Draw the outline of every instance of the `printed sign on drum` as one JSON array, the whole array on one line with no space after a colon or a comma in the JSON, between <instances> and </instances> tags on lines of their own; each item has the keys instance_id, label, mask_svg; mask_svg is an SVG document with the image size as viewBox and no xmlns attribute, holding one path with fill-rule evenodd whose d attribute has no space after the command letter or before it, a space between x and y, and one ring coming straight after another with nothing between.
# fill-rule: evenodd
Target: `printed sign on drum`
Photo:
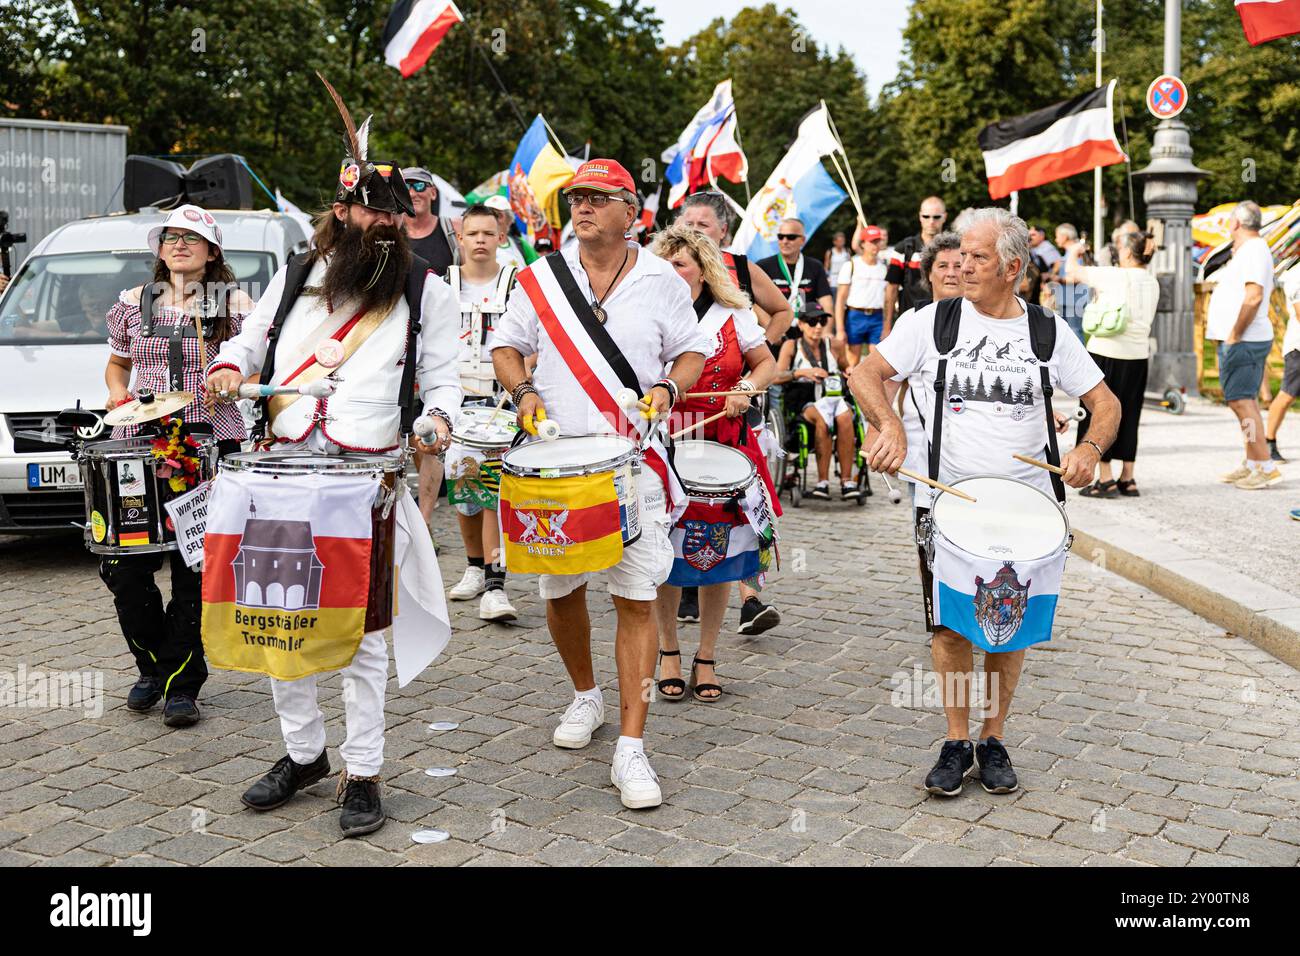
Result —
<instances>
[{"instance_id":1,"label":"printed sign on drum","mask_svg":"<svg viewBox=\"0 0 1300 956\"><path fill-rule=\"evenodd\" d=\"M202 636L209 663L220 668L267 674L286 681L347 666L363 636L370 584L372 536L371 507L376 498L377 480L369 475L334 476L326 483L317 475L295 476L292 481L262 474L223 470L210 491L204 549Z\"/></svg>"},{"instance_id":2,"label":"printed sign on drum","mask_svg":"<svg viewBox=\"0 0 1300 956\"><path fill-rule=\"evenodd\" d=\"M203 563L204 541L207 517L208 493L211 482L204 482L185 494L166 502L164 506L172 521L180 553L187 566L193 568Z\"/></svg>"}]
</instances>

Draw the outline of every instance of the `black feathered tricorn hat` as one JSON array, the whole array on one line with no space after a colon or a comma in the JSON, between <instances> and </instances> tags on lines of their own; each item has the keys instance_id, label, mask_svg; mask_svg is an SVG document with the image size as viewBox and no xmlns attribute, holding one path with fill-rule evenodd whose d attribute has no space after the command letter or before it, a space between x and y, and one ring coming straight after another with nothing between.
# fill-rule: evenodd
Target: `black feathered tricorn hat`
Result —
<instances>
[{"instance_id":1,"label":"black feathered tricorn hat","mask_svg":"<svg viewBox=\"0 0 1300 956\"><path fill-rule=\"evenodd\" d=\"M410 199L408 187L396 162L373 161L368 158L368 139L372 116L368 116L359 129L355 125L350 113L334 87L318 72L318 76L327 89L340 113L344 127L345 155L341 164L335 198L335 202L356 203L380 211L413 216L415 211Z\"/></svg>"}]
</instances>

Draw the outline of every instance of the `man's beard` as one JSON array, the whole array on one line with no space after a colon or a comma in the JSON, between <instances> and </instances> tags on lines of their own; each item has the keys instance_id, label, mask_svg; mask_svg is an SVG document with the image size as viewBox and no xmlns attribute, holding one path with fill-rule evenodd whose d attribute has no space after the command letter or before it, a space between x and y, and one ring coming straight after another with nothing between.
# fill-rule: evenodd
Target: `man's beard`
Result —
<instances>
[{"instance_id":1,"label":"man's beard","mask_svg":"<svg viewBox=\"0 0 1300 956\"><path fill-rule=\"evenodd\" d=\"M320 292L336 307L345 303L355 303L352 307L363 312L390 310L403 295L411 262L411 253L407 237L396 226L376 224L366 230L347 224L330 254Z\"/></svg>"}]
</instances>

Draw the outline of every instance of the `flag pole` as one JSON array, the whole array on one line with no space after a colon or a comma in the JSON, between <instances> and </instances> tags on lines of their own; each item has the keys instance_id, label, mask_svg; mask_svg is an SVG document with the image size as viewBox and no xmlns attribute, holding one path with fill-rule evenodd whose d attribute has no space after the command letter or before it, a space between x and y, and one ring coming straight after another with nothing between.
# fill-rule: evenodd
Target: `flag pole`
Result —
<instances>
[{"instance_id":1,"label":"flag pole","mask_svg":"<svg viewBox=\"0 0 1300 956\"><path fill-rule=\"evenodd\" d=\"M552 139L555 145L560 151L561 155L567 157L569 154L561 142L558 136L550 125L545 119L544 115L539 113L539 117L541 118L545 128Z\"/></svg>"},{"instance_id":2,"label":"flag pole","mask_svg":"<svg viewBox=\"0 0 1300 956\"><path fill-rule=\"evenodd\" d=\"M855 180L852 174L851 165L839 134L825 101L821 98L820 105L826 114L828 126L844 159L844 164L848 171L847 177L844 171L840 169L839 163L833 152L830 154L832 161L840 175L852 200L859 219L859 226L863 228L868 224L861 203Z\"/></svg>"},{"instance_id":3,"label":"flag pole","mask_svg":"<svg viewBox=\"0 0 1300 956\"><path fill-rule=\"evenodd\" d=\"M856 183L848 156L829 110L823 98L820 103L826 114L828 126L844 159L844 164L847 171L847 176L841 170L841 177L844 181L851 197L859 218L859 226L864 227L868 224L861 203ZM839 171L839 165L833 152L830 157Z\"/></svg>"},{"instance_id":4,"label":"flag pole","mask_svg":"<svg viewBox=\"0 0 1300 956\"><path fill-rule=\"evenodd\" d=\"M1103 54L1105 46L1105 34L1103 30L1103 0L1096 0L1096 29L1094 37L1095 59L1095 88L1100 89L1102 85ZM1094 213L1093 217L1094 231L1092 246L1094 252L1100 250L1102 242L1102 166L1097 166L1094 170Z\"/></svg>"}]
</instances>

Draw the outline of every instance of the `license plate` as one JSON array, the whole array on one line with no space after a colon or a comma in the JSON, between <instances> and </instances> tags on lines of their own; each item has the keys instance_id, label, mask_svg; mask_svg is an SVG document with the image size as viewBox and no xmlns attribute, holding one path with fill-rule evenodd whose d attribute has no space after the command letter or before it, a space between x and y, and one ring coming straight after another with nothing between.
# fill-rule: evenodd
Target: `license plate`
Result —
<instances>
[{"instance_id":1,"label":"license plate","mask_svg":"<svg viewBox=\"0 0 1300 956\"><path fill-rule=\"evenodd\" d=\"M83 486L79 467L75 462L65 463L28 463L27 468L28 472L27 477L29 490L60 490L81 489Z\"/></svg>"}]
</instances>

